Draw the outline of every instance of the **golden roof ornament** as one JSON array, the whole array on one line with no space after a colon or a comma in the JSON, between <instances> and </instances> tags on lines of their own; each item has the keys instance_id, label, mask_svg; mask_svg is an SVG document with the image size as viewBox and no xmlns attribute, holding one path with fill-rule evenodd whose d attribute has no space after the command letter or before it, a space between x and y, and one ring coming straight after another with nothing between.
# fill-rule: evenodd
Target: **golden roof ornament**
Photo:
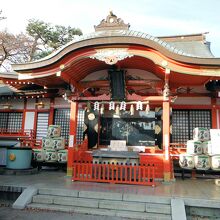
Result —
<instances>
[{"instance_id":1,"label":"golden roof ornament","mask_svg":"<svg viewBox=\"0 0 220 220\"><path fill-rule=\"evenodd\" d=\"M112 11L110 11L108 16L100 22L100 24L96 26L94 26L96 32L97 31L104 31L121 30L129 30L130 25L129 24L125 24L123 20L122 19L117 17Z\"/></svg>"}]
</instances>

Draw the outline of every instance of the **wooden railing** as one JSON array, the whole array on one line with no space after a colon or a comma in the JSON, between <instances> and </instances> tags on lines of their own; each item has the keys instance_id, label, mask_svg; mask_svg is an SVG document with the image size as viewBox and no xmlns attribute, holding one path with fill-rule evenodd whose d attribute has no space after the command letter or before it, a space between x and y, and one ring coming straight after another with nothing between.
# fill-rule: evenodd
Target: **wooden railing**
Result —
<instances>
[{"instance_id":1,"label":"wooden railing","mask_svg":"<svg viewBox=\"0 0 220 220\"><path fill-rule=\"evenodd\" d=\"M18 135L22 135L24 132L23 133L22 129L10 129L6 128L8 129L4 128L0 128L0 134L1 136L6 135L13 135L11 136Z\"/></svg>"},{"instance_id":2,"label":"wooden railing","mask_svg":"<svg viewBox=\"0 0 220 220\"><path fill-rule=\"evenodd\" d=\"M74 161L73 164L73 175L72 180L75 181L86 181L93 182L116 183L129 184L142 185L146 185L155 186L155 169L154 164L140 165L134 166L136 165L130 165L108 164L99 164L91 162Z\"/></svg>"},{"instance_id":3,"label":"wooden railing","mask_svg":"<svg viewBox=\"0 0 220 220\"><path fill-rule=\"evenodd\" d=\"M40 144L40 142L35 139L36 133L35 135L35 131L31 129L29 130L24 130L24 131L21 129L10 129L0 128L0 138L8 139L12 139L20 141L21 147L25 146L34 147L38 144Z\"/></svg>"},{"instance_id":4,"label":"wooden railing","mask_svg":"<svg viewBox=\"0 0 220 220\"><path fill-rule=\"evenodd\" d=\"M176 149L181 148L186 148L186 144L184 143L170 143L170 147L173 148L178 148Z\"/></svg>"}]
</instances>

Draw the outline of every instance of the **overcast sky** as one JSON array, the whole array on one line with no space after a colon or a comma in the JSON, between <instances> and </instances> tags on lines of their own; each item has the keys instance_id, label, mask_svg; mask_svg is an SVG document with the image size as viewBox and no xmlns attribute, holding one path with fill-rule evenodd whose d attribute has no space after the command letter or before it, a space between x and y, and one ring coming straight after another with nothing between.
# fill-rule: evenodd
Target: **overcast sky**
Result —
<instances>
[{"instance_id":1,"label":"overcast sky","mask_svg":"<svg viewBox=\"0 0 220 220\"><path fill-rule=\"evenodd\" d=\"M147 33L154 36L163 36L209 32L207 35L207 40L211 42L211 48L213 53L216 57L220 57L220 0L110 0L38 0L1 0L0 8L3 12L2 15L7 17L7 19L0 21L0 29L7 28L11 33L25 32L25 28L29 19L33 18L56 24L80 28L84 34L89 33L94 31L93 26L99 24L100 21L108 15L110 10L111 10L119 17L123 19L125 23L130 23L130 29Z\"/></svg>"}]
</instances>

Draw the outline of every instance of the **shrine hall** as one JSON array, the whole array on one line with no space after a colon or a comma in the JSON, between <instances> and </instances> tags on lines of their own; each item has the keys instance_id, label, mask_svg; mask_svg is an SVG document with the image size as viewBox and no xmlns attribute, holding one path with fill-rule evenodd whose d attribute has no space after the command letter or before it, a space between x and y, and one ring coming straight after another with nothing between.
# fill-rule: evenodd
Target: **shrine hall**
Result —
<instances>
[{"instance_id":1,"label":"shrine hall","mask_svg":"<svg viewBox=\"0 0 220 220\"><path fill-rule=\"evenodd\" d=\"M67 174L75 180L86 181L129 183L136 184L152 184L155 180L171 181L175 178L174 171L174 162L180 154L186 152L186 142L192 138L194 128L199 127L210 129L220 128L220 58L215 58L210 49L210 43L206 41L206 33L191 34L186 35L154 37L146 33L131 30L129 25L111 12L107 17L94 27L95 31L90 34L86 34L75 39L46 57L29 63L13 64L13 72L0 74L1 85L0 90L0 140L19 140L21 147L30 147L34 150L43 151L43 141L47 136L48 128L52 126L60 127L60 136L64 138L65 143Z\"/></svg>"}]
</instances>

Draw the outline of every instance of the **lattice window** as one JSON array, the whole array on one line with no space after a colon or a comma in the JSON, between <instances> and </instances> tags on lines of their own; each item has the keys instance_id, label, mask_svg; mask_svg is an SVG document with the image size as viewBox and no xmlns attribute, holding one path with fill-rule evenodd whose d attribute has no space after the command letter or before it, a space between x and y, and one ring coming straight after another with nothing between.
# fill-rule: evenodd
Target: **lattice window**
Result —
<instances>
[{"instance_id":1,"label":"lattice window","mask_svg":"<svg viewBox=\"0 0 220 220\"><path fill-rule=\"evenodd\" d=\"M19 131L22 127L22 123L23 113L18 112L15 112L11 113L0 113L0 128L6 129L6 130L11 132L15 132Z\"/></svg>"},{"instance_id":2,"label":"lattice window","mask_svg":"<svg viewBox=\"0 0 220 220\"><path fill-rule=\"evenodd\" d=\"M202 127L210 129L211 127L211 111L207 110L194 110L189 112L190 126L190 137L192 140L193 130L194 128L198 127Z\"/></svg>"},{"instance_id":3,"label":"lattice window","mask_svg":"<svg viewBox=\"0 0 220 220\"><path fill-rule=\"evenodd\" d=\"M56 109L54 113L54 124L56 125L60 125L61 127L61 136L63 136L68 144L69 137L70 119L70 109Z\"/></svg>"},{"instance_id":4,"label":"lattice window","mask_svg":"<svg viewBox=\"0 0 220 220\"><path fill-rule=\"evenodd\" d=\"M45 137L47 136L48 122L49 117L49 113L38 113L37 122L37 128L36 135L36 139L40 140L43 138L41 137Z\"/></svg>"},{"instance_id":5,"label":"lattice window","mask_svg":"<svg viewBox=\"0 0 220 220\"><path fill-rule=\"evenodd\" d=\"M60 125L61 127L61 136L65 137L65 138L68 144L69 137L70 123L70 109L57 109L55 110L54 119L54 124L56 125ZM84 110L80 109L78 111L77 131L77 135L76 140L77 138L77 144L78 144L82 143L83 139L84 123Z\"/></svg>"},{"instance_id":6,"label":"lattice window","mask_svg":"<svg viewBox=\"0 0 220 220\"><path fill-rule=\"evenodd\" d=\"M77 126L77 134L76 141L77 139L77 144L81 144L83 140L84 124L84 115L85 113L83 109L79 109L78 111Z\"/></svg>"},{"instance_id":7,"label":"lattice window","mask_svg":"<svg viewBox=\"0 0 220 220\"><path fill-rule=\"evenodd\" d=\"M211 127L211 114L210 110L173 110L172 115L172 142L177 143L185 143L193 138L193 129L196 127L202 127L210 129Z\"/></svg>"},{"instance_id":8,"label":"lattice window","mask_svg":"<svg viewBox=\"0 0 220 220\"><path fill-rule=\"evenodd\" d=\"M8 115L8 113L0 113L0 129L7 129Z\"/></svg>"},{"instance_id":9,"label":"lattice window","mask_svg":"<svg viewBox=\"0 0 220 220\"><path fill-rule=\"evenodd\" d=\"M188 115L188 111L182 110L176 110L178 111L173 110L172 113L172 142L183 143L185 143L189 138L189 126Z\"/></svg>"}]
</instances>

